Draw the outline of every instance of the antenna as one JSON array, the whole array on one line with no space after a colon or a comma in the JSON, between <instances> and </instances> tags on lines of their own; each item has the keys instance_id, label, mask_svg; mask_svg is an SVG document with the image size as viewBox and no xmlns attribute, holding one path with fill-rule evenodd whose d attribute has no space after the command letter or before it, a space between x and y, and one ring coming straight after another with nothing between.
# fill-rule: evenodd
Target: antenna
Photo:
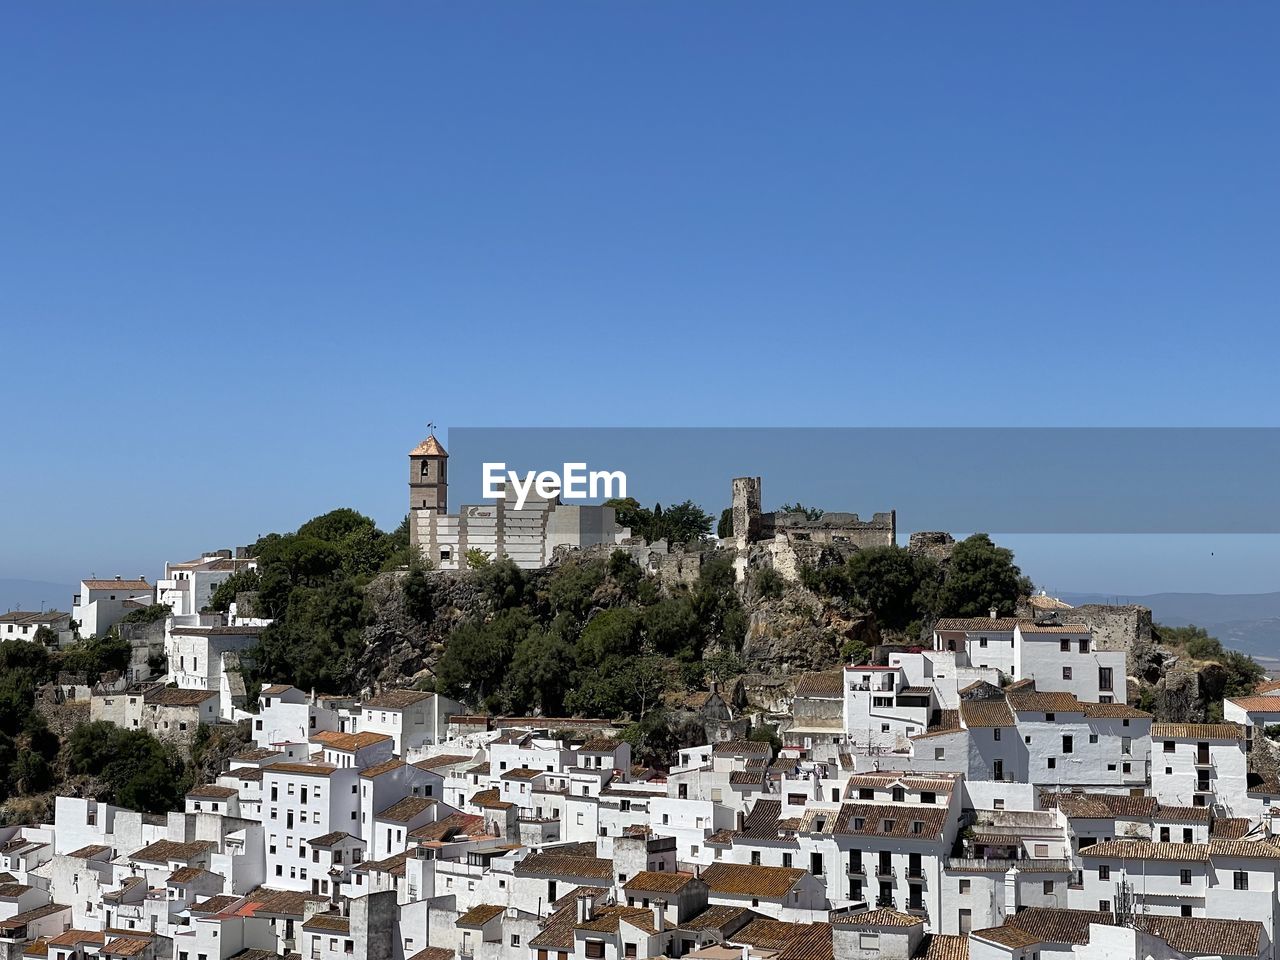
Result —
<instances>
[{"instance_id":1,"label":"antenna","mask_svg":"<svg viewBox=\"0 0 1280 960\"><path fill-rule=\"evenodd\" d=\"M434 435L434 430L437 425L432 421L428 421L427 426L429 435Z\"/></svg>"},{"instance_id":2,"label":"antenna","mask_svg":"<svg viewBox=\"0 0 1280 960\"><path fill-rule=\"evenodd\" d=\"M1115 921L1117 926L1123 926L1131 924L1133 919L1133 892L1132 885L1125 875L1117 886L1117 891L1114 898Z\"/></svg>"}]
</instances>

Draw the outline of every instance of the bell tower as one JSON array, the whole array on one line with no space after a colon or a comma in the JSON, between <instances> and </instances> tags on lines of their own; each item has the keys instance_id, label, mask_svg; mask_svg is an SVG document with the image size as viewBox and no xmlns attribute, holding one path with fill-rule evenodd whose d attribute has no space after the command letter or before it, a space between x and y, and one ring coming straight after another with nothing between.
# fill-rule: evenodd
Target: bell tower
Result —
<instances>
[{"instance_id":1,"label":"bell tower","mask_svg":"<svg viewBox=\"0 0 1280 960\"><path fill-rule=\"evenodd\" d=\"M414 510L429 509L441 514L447 513L447 452L432 433L409 453L409 510L412 517ZM434 424L429 424L433 432Z\"/></svg>"}]
</instances>

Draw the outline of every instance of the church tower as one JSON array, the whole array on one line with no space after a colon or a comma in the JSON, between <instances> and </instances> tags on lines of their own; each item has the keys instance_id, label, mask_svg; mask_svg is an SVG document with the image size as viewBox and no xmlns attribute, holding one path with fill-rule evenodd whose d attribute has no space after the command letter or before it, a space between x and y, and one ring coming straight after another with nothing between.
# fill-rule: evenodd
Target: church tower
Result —
<instances>
[{"instance_id":1,"label":"church tower","mask_svg":"<svg viewBox=\"0 0 1280 960\"><path fill-rule=\"evenodd\" d=\"M447 452L432 434L410 452L409 501L410 512L420 509L431 509L443 514L447 512Z\"/></svg>"}]
</instances>

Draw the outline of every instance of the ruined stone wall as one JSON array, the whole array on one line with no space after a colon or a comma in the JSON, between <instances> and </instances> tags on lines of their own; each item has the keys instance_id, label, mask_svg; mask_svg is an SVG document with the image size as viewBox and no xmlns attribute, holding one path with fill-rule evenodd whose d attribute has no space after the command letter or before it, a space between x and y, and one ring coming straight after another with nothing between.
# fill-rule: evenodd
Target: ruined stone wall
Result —
<instances>
[{"instance_id":1,"label":"ruined stone wall","mask_svg":"<svg viewBox=\"0 0 1280 960\"><path fill-rule=\"evenodd\" d=\"M927 557L939 563L944 563L949 560L956 542L950 533L938 531L917 531L910 534L907 550L912 554Z\"/></svg>"},{"instance_id":2,"label":"ruined stone wall","mask_svg":"<svg viewBox=\"0 0 1280 960\"><path fill-rule=\"evenodd\" d=\"M760 537L762 482L761 477L739 477L732 480L732 513L733 535L740 549Z\"/></svg>"},{"instance_id":3,"label":"ruined stone wall","mask_svg":"<svg viewBox=\"0 0 1280 960\"><path fill-rule=\"evenodd\" d=\"M1152 637L1152 611L1148 608L1136 605L1083 605L1058 612L1060 620L1084 623L1092 630L1096 649L1129 652L1133 644L1140 641L1150 642Z\"/></svg>"},{"instance_id":4,"label":"ruined stone wall","mask_svg":"<svg viewBox=\"0 0 1280 960\"><path fill-rule=\"evenodd\" d=\"M66 738L77 725L90 722L90 702L86 700L60 700L53 697L37 696L34 709L45 721L50 730L61 738Z\"/></svg>"}]
</instances>

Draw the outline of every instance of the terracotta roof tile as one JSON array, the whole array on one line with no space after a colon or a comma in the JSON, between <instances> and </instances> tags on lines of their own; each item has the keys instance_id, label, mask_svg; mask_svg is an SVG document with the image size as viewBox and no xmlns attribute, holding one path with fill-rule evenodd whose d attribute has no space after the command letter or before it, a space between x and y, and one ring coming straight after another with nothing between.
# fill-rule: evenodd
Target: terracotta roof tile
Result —
<instances>
[{"instance_id":1,"label":"terracotta roof tile","mask_svg":"<svg viewBox=\"0 0 1280 960\"><path fill-rule=\"evenodd\" d=\"M362 708L401 710L413 705L434 697L434 693L407 689L389 689L362 702Z\"/></svg>"},{"instance_id":2,"label":"terracotta roof tile","mask_svg":"<svg viewBox=\"0 0 1280 960\"><path fill-rule=\"evenodd\" d=\"M843 699L844 693L844 669L805 673L797 681L794 695L798 698Z\"/></svg>"},{"instance_id":3,"label":"terracotta roof tile","mask_svg":"<svg viewBox=\"0 0 1280 960\"><path fill-rule=\"evenodd\" d=\"M504 912L504 906L498 905L481 903L474 906L459 916L454 925L460 927L478 927L499 916Z\"/></svg>"},{"instance_id":4,"label":"terracotta roof tile","mask_svg":"<svg viewBox=\"0 0 1280 960\"><path fill-rule=\"evenodd\" d=\"M806 874L804 870L793 868L762 866L716 862L706 867L701 871L701 878L707 885L712 894L743 895L778 899L790 892Z\"/></svg>"},{"instance_id":5,"label":"terracotta roof tile","mask_svg":"<svg viewBox=\"0 0 1280 960\"><path fill-rule=\"evenodd\" d=\"M1245 740L1245 728L1237 723L1153 723L1151 729L1152 740L1190 739L1201 740ZM1273 698L1280 707L1280 697Z\"/></svg>"}]
</instances>

